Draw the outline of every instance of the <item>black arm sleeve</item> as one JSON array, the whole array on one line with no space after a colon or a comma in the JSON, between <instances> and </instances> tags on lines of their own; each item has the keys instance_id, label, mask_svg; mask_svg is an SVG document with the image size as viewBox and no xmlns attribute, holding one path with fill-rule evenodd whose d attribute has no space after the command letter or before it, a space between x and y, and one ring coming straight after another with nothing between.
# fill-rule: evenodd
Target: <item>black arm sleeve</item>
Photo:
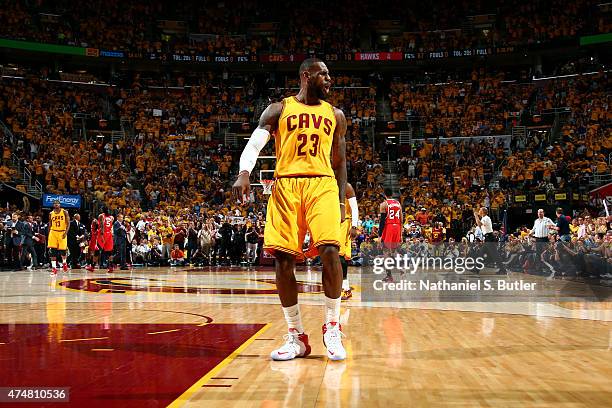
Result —
<instances>
[{"instance_id":1,"label":"black arm sleeve","mask_svg":"<svg viewBox=\"0 0 612 408\"><path fill-rule=\"evenodd\" d=\"M380 236L382 236L382 232L383 232L386 220L386 212L384 213L380 213L379 232Z\"/></svg>"}]
</instances>

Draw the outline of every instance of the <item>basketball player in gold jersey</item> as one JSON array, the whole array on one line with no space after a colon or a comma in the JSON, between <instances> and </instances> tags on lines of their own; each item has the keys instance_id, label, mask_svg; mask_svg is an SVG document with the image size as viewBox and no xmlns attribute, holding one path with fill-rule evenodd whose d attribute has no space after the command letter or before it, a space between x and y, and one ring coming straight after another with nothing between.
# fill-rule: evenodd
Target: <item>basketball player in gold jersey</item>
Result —
<instances>
[{"instance_id":1,"label":"basketball player in gold jersey","mask_svg":"<svg viewBox=\"0 0 612 408\"><path fill-rule=\"evenodd\" d=\"M48 246L52 269L51 275L53 276L57 275L57 256L60 255L63 263L63 270L65 273L68 269L66 260L67 240L67 233L70 220L68 210L62 209L59 201L55 200L53 204L53 210L50 214L49 221Z\"/></svg>"},{"instance_id":2,"label":"basketball player in gold jersey","mask_svg":"<svg viewBox=\"0 0 612 408\"><path fill-rule=\"evenodd\" d=\"M301 261L304 257L302 250L303 241L307 230L311 231L311 240L318 249L323 267L323 283L325 295L325 323L323 327L323 339L330 360L342 360L346 358L346 352L341 342L340 312L342 272L339 256L341 242L340 223L345 219L345 187L347 178L345 148L346 119L343 112L323 100L330 94L331 78L326 65L318 59L311 58L304 61L299 68L300 88L298 94L268 106L261 116L258 127L251 136L240 158L240 173L233 187L234 194L242 200L249 195L250 185L249 176L261 151L274 131L277 162L275 173L276 181L268 202L264 240L264 249L276 258L276 276L277 288L289 330L284 345L270 354L273 360L287 360L307 356L311 350L302 322L298 302L297 285L294 270L296 259Z\"/></svg>"}]
</instances>

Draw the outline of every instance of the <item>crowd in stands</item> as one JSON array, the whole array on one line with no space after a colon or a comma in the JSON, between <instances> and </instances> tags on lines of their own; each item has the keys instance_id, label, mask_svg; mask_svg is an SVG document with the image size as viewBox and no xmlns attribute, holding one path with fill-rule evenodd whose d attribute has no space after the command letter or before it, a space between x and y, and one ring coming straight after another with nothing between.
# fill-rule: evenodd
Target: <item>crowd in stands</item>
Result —
<instances>
[{"instance_id":1,"label":"crowd in stands","mask_svg":"<svg viewBox=\"0 0 612 408\"><path fill-rule=\"evenodd\" d=\"M393 121L400 121L415 119L423 119L423 134L428 137L455 137L460 136L504 134L512 122L510 114L515 113L520 116L528 104L533 88L533 84L504 83L504 74L492 76L481 69L472 71L471 81L454 81L443 83L422 85L404 81L397 81L392 83L389 97Z\"/></svg>"},{"instance_id":2,"label":"crowd in stands","mask_svg":"<svg viewBox=\"0 0 612 408\"><path fill-rule=\"evenodd\" d=\"M404 234L405 240L397 250L398 254L413 257L439 257L444 259L462 257L483 258L485 267L496 267L505 272L518 272L551 277L575 277L612 280L612 217L591 217L589 212L579 212L573 217L565 216L562 211L556 215L564 217L567 231L561 236L558 217L555 222L551 221L547 238L539 240L534 237L534 227L525 225L506 235L496 232L497 242L485 243L485 239L479 227L472 227L465 236L453 237L445 228L439 240L432 239L432 228L430 224L422 225L418 222L407 224ZM364 265L372 264L374 258L382 253L375 238L362 233L357 237L354 262ZM494 265L490 253L499 260L499 265ZM491 244L491 248L484 247Z\"/></svg>"},{"instance_id":3,"label":"crowd in stands","mask_svg":"<svg viewBox=\"0 0 612 408\"><path fill-rule=\"evenodd\" d=\"M555 221L543 216L541 220L547 225L545 233L535 225L523 225L512 232L495 231L497 243L484 243L485 238L481 228L473 224L465 233L444 226L448 218L442 213L435 214L423 208L414 215L408 213L403 229L403 240L396 253L413 257L483 257L486 265L490 265L490 251L485 250L484 245L493 245L504 270L549 276L578 276L602 279L612 279L612 217L592 217L588 211L575 211L573 217L564 215L562 209L557 210ZM163 210L136 213L131 217L116 217L113 227L115 244L125 239L126 244L116 245L114 254L107 263L95 265L101 268L145 266L248 266L262 263L262 249L265 214L251 212L245 217L240 214L201 214L185 211L173 215ZM47 216L22 213L11 207L0 214L0 267L16 269L48 267L49 261L45 243L48 233ZM379 223L377 216L364 215L359 220L358 234L353 242L352 265L360 266L371 265L374 258L382 254L378 231ZM77 236L72 225L67 237L76 243L70 246L68 262L74 270L92 262L88 233ZM473 212L475 208L466 208L466 212ZM308 237L303 245L308 247ZM456 216L453 208L450 216ZM543 239L536 234L545 234Z\"/></svg>"},{"instance_id":4,"label":"crowd in stands","mask_svg":"<svg viewBox=\"0 0 612 408\"><path fill-rule=\"evenodd\" d=\"M126 252L123 257L116 253L105 267L114 264L118 267L132 265L142 266L227 265L254 264L260 257L259 249L263 239L263 213L251 213L246 217L230 214L202 215L191 212L180 212L174 215L163 210L134 213L133 217L117 217L112 225L115 245L125 239L127 244L116 248L124 248ZM0 216L0 266L16 269L48 267L49 261L46 245L46 238L49 232L46 214L34 216L11 208L3 210ZM68 231L69 252L68 263L74 268L79 268L92 261L89 244L90 232L89 226L84 226L88 233L72 237L72 229ZM69 245L72 238L78 243L74 246ZM118 209L114 214L120 214L124 209ZM32 251L26 250L31 247Z\"/></svg>"},{"instance_id":5,"label":"crowd in stands","mask_svg":"<svg viewBox=\"0 0 612 408\"><path fill-rule=\"evenodd\" d=\"M404 156L398 159L400 194L400 201L404 208L408 220L413 220L426 210L430 212L430 216L438 216L440 222L460 234L474 220L470 217L474 206L484 206L492 209L496 212L506 204L507 199L505 191L489 189L489 186L496 169L496 164L503 160L505 152L505 144L485 140L478 142L451 142L447 143L433 142L426 140L417 148L415 157Z\"/></svg>"},{"instance_id":6,"label":"crowd in stands","mask_svg":"<svg viewBox=\"0 0 612 408\"><path fill-rule=\"evenodd\" d=\"M612 139L611 135L612 115L609 108L610 83L609 73L599 73L594 75L565 78L548 82L538 89L536 96L537 111L541 111L569 107L571 114L561 128L562 143L555 145L528 146L524 154L531 155L526 151L533 150L537 159L525 161L527 167L533 169L535 176L541 175L544 181L551 181L553 185L576 184L580 180L594 175L610 173L609 155L612 151ZM534 183L526 171L523 178L517 176L517 182L525 179L527 187L532 187ZM506 169L506 174L510 173L510 180L514 181L510 169Z\"/></svg>"},{"instance_id":7,"label":"crowd in stands","mask_svg":"<svg viewBox=\"0 0 612 408\"><path fill-rule=\"evenodd\" d=\"M0 83L0 117L19 141L12 147L3 141L3 159L0 173L6 180L14 175L10 157L13 152L48 192L82 194L87 202L94 202L135 221L148 211L164 212L169 218L196 216L199 221L216 216L243 217L261 213L264 217L266 198L258 188L253 190L249 207L237 202L230 195L229 183L235 173L240 151L214 140L219 120L247 123L244 133L248 134L255 115L256 88L249 76L233 79L232 86L227 86L228 76L205 74L198 82L198 86L176 89L155 88L136 74L129 88L96 88L58 84L32 77L23 80L7 78ZM503 77L475 70L470 80L423 86L395 81L391 87L392 106L397 120L418 116L423 123L425 139L412 145L397 146L397 163L401 201L408 221L416 220L423 208L445 226L456 240L473 224L470 215L474 206L485 206L495 213L509 203L516 192L548 192L578 187L594 174L610 174L609 155L612 151L609 105L610 86L607 72L521 85L503 82ZM335 81L337 87L330 101L345 110L349 125L347 140L347 167L349 179L356 188L362 213L373 219L377 214L385 178L380 145L375 150L367 137L367 124L376 118L376 98L382 90L360 78L341 75ZM510 112L540 112L568 106L571 112L559 126L559 138L535 134L526 139L474 138L460 141L436 140L441 136L480 136L506 132ZM107 138L75 138L73 113L86 113L102 122L107 119L120 118L134 125L134 139L113 142ZM278 88L273 98L289 95L296 83L288 82L285 88ZM255 173L265 166L272 170L273 162L260 161ZM271 142L261 155L273 155Z\"/></svg>"},{"instance_id":8,"label":"crowd in stands","mask_svg":"<svg viewBox=\"0 0 612 408\"><path fill-rule=\"evenodd\" d=\"M514 118L522 116L527 109L540 113L557 108L570 108L571 114L560 128L561 137L557 143L537 132L528 139L514 140L510 154L505 148L491 149L487 146L483 151L476 144L459 153L467 165L464 169L455 157L457 147L453 142L447 145L426 141L416 150L414 158L404 157L398 160L404 179L400 180L402 187L410 188L414 194L414 186L425 180L437 191L447 191L446 183L463 177L465 186L487 186L495 170L501 170L500 188L506 193L486 192L494 204L497 200L491 197L498 194L500 202L511 190L548 192L558 189L575 188L582 182L588 182L589 176L610 173L609 155L612 151L612 138L610 134L609 94L610 90L608 73L549 81L537 86L533 84L496 84L488 87L498 97L488 100L486 87L481 97L481 83L474 74L471 85L450 83L420 87L398 83L392 84L391 102L394 120L417 119L424 123L423 136L429 138L472 135L508 134L511 130L504 125L514 124ZM473 202L474 196L461 200L456 191L449 191L448 196L465 202ZM475 173L481 173L480 181L472 182ZM497 121L496 130L485 124ZM438 182L438 175L445 175Z\"/></svg>"},{"instance_id":9,"label":"crowd in stands","mask_svg":"<svg viewBox=\"0 0 612 408\"><path fill-rule=\"evenodd\" d=\"M221 191L221 179L226 180L236 152L229 152L211 143L211 135L218 120L248 121L252 116L253 100L247 88L226 89L209 84L170 94L166 91L142 90L137 87L119 90L109 87L109 95L102 95L81 87L67 87L33 79L26 81L7 81L0 84L2 94L0 105L3 120L19 141L13 149L48 192L59 193L85 194L87 199L95 199L113 209L128 205L138 208L142 200L151 207L161 202L174 208L180 204L193 208L192 203L204 201L204 197L186 191L211 191L209 198ZM112 114L103 112L102 107L105 101L116 107L115 115L129 120L134 125L135 137L131 143L121 139L115 143L107 139L96 138L73 140L73 113L82 112L103 120Z\"/></svg>"},{"instance_id":10,"label":"crowd in stands","mask_svg":"<svg viewBox=\"0 0 612 408\"><path fill-rule=\"evenodd\" d=\"M243 86L227 87L225 77L210 74L200 81L199 86L176 89L165 89L142 85L145 81L136 75L129 89L108 88L104 91L53 83L35 78L24 80L7 80L0 83L0 116L18 140L14 146L4 145L5 155L16 154L48 193L82 194L86 200L108 206L112 210L129 207L135 210L156 208L175 212L200 206L203 212L230 212L240 207L229 197L228 181L235 172L240 151L212 140L218 129L218 122L229 121L247 124L242 133L248 134L251 130L255 101L254 87L248 76L243 77ZM352 88L349 77L341 78L333 100L346 110L352 139L348 155L353 161L351 171L358 181L363 169L372 167L375 156L362 137L361 127L362 119L375 118L375 87ZM87 113L101 123L110 118L120 118L133 125L134 137L129 140L112 141L107 138L74 136L74 113ZM258 207L252 211L260 211L263 201L261 190L255 189L252 197ZM262 154L273 155L273 143ZM273 169L273 163L265 163L268 169Z\"/></svg>"},{"instance_id":11,"label":"crowd in stands","mask_svg":"<svg viewBox=\"0 0 612 408\"><path fill-rule=\"evenodd\" d=\"M560 0L528 2L510 0L496 3L494 8L487 7L486 2L456 2L451 6L443 2L434 4L422 3L415 8L410 8L395 10L400 15L407 13L408 25L414 27L410 33L394 38L391 44L393 50L427 52L478 47L499 47L544 44L555 40L575 38L585 31L597 33L607 33L610 26L604 14L599 12L595 2L587 0L576 1L569 4ZM459 29L465 20L465 16L485 15L494 13L496 22L493 26L480 30L474 30L469 34L463 32Z\"/></svg>"},{"instance_id":12,"label":"crowd in stands","mask_svg":"<svg viewBox=\"0 0 612 408\"><path fill-rule=\"evenodd\" d=\"M445 225L462 224L463 213L467 211L468 217L472 205L482 205L492 209L494 214L512 200L514 195L528 192L551 193L558 191L577 191L581 185L587 185L592 175L606 175L611 173L609 156L612 152L611 118L609 108L610 81L607 72L593 75L559 79L536 85L496 84L492 89L501 96L505 94L504 103L483 103L482 98L474 106L489 106L480 113L480 118L504 118L512 110L519 111L519 116L528 108L539 113L547 109L569 107L571 112L560 129L559 138L555 139L541 133L533 133L531 137L523 139L489 138L469 140L436 140L437 136L460 136L446 130L445 121L460 118L457 123L470 124L470 117L462 117L461 112L470 110L469 98L478 97L481 82L477 80L465 88L464 98L458 84L452 83L430 86L436 96L425 101L421 100L423 93L407 84L404 92L393 92L391 101L397 115L401 106L407 106L409 116L414 108L424 116L426 139L413 145L412 154L402 154L397 160L401 199L407 214L416 214L422 207L439 211L446 220ZM402 89L402 85L395 83L391 88ZM478 135L477 130L466 134ZM434 129L433 135L427 128Z\"/></svg>"},{"instance_id":13,"label":"crowd in stands","mask_svg":"<svg viewBox=\"0 0 612 408\"><path fill-rule=\"evenodd\" d=\"M427 52L472 47L517 46L547 43L559 39L575 38L581 34L610 32L610 21L594 0L581 0L568 3L561 0L542 0L534 2L507 0L494 3L480 1L441 1L433 3L413 2L408 6L403 2L395 2L381 7L375 3L363 1L343 1L336 5L338 12L330 11L324 2L317 1L295 7L292 3L279 3L270 8L267 3L245 1L226 3L211 1L174 3L162 0L122 2L115 0L86 3L40 0L36 2L17 1L0 10L0 36L4 37L139 53L169 52L232 55L247 55L257 53L336 53L378 50ZM379 20L399 20L398 34L385 41L372 41L371 34ZM492 15L492 21L483 28L466 27L469 16ZM266 23L262 29L253 29L253 23Z\"/></svg>"},{"instance_id":14,"label":"crowd in stands","mask_svg":"<svg viewBox=\"0 0 612 408\"><path fill-rule=\"evenodd\" d=\"M7 144L3 146L2 155L2 161L0 164L0 182L9 182L13 180L17 175L17 171L11 167L12 161L12 148Z\"/></svg>"}]
</instances>

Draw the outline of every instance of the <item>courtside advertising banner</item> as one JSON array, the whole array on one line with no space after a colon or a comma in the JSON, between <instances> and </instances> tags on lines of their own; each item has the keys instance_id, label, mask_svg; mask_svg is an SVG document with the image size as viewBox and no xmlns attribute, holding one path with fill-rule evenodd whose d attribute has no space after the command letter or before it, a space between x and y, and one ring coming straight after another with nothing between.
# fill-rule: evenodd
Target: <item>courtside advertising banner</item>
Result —
<instances>
[{"instance_id":1,"label":"courtside advertising banner","mask_svg":"<svg viewBox=\"0 0 612 408\"><path fill-rule=\"evenodd\" d=\"M42 197L42 203L44 208L52 208L54 200L59 200L61 207L66 208L81 208L81 195L65 195L49 194L45 193Z\"/></svg>"}]
</instances>

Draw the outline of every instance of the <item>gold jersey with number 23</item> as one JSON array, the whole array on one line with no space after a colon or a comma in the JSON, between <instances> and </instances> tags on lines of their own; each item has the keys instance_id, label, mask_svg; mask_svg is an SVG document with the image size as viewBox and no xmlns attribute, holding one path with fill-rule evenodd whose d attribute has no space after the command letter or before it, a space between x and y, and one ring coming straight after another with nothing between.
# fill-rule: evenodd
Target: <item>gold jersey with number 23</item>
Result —
<instances>
[{"instance_id":1,"label":"gold jersey with number 23","mask_svg":"<svg viewBox=\"0 0 612 408\"><path fill-rule=\"evenodd\" d=\"M300 102L294 97L288 97L283 100L283 109L279 119L278 130L275 136L275 145L277 160L275 171L275 177L300 176L335 176L331 165L331 150L336 123L333 106L327 102L322 101L317 105L307 105Z\"/></svg>"}]
</instances>

